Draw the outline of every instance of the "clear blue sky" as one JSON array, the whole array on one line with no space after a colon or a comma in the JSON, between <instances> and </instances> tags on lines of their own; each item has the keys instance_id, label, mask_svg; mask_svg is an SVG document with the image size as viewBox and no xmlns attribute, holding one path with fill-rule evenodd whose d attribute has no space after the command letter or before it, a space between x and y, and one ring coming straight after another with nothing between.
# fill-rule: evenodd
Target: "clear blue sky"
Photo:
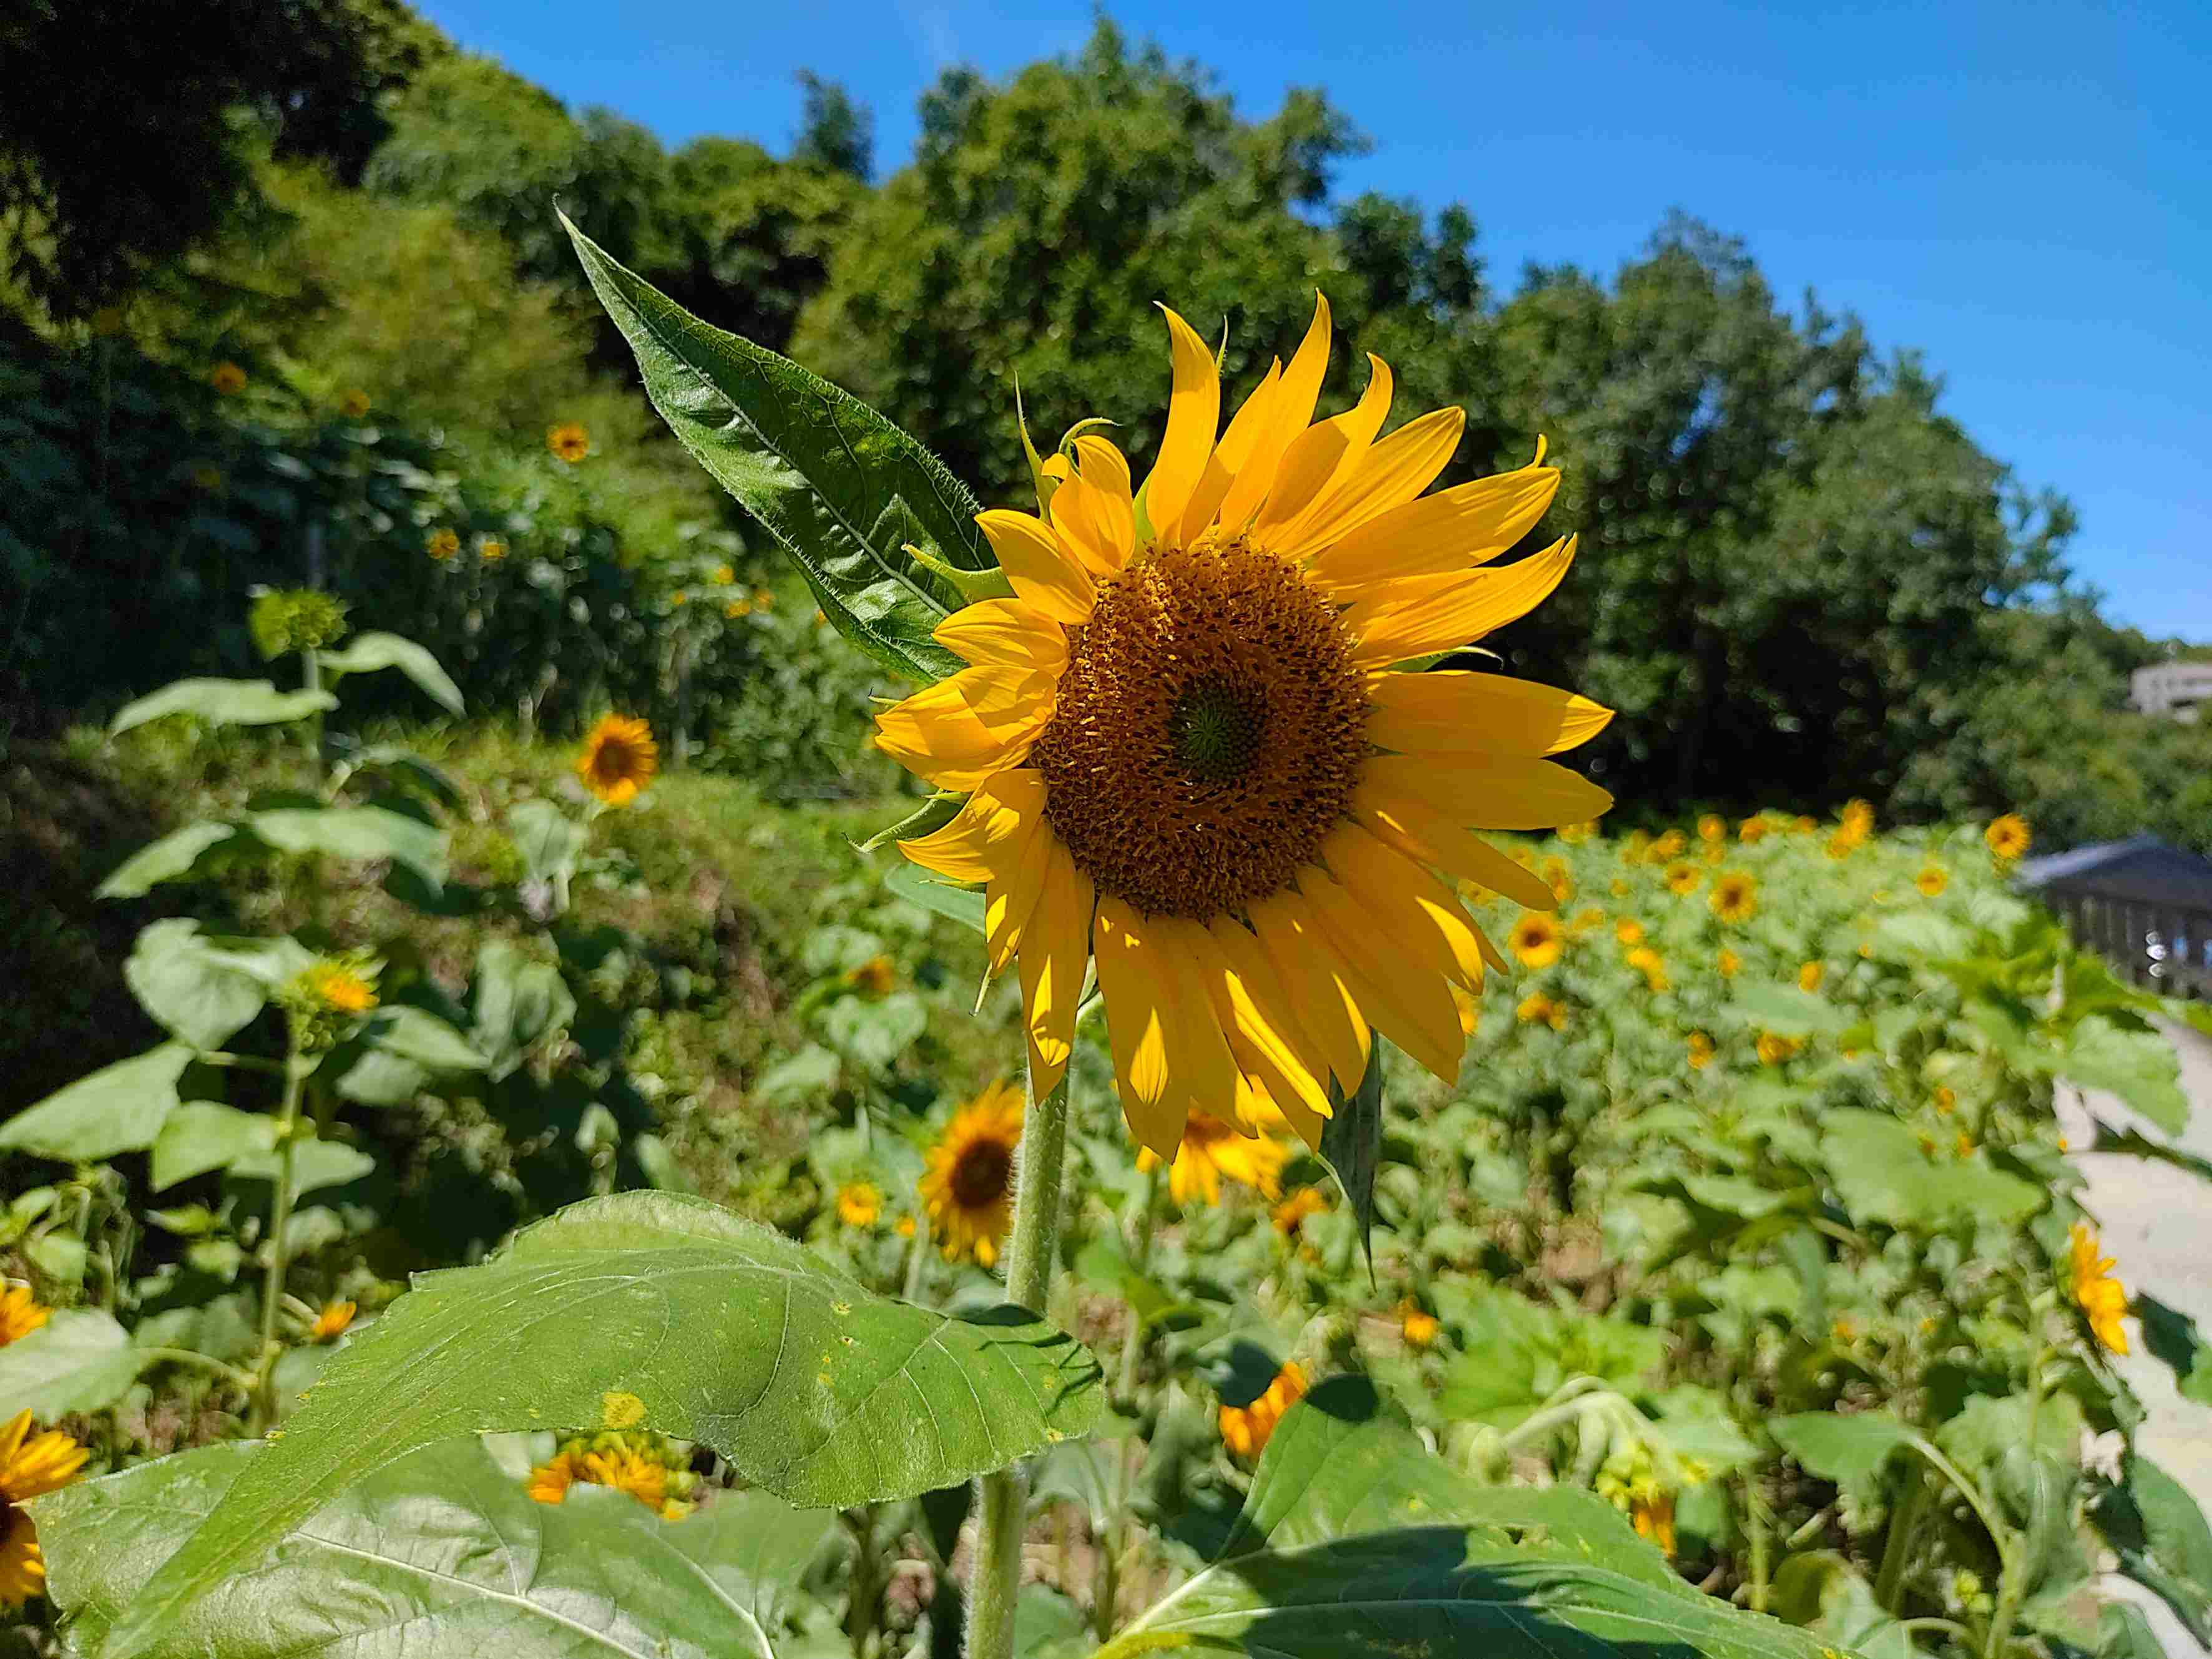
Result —
<instances>
[{"instance_id":1,"label":"clear blue sky","mask_svg":"<svg viewBox=\"0 0 2212 1659\"><path fill-rule=\"evenodd\" d=\"M1945 407L2028 485L2059 488L2081 511L2075 568L2110 595L2112 614L2155 634L2212 640L2212 3L2179 0L2094 5L2002 0L1856 5L1656 4L1350 6L1278 0L1220 9L1132 0L1108 9L1127 32L1211 67L1248 117L1272 113L1289 85L1322 86L1374 142L1373 153L1343 167L1337 185L1471 207L1494 281L1510 287L1525 261L1571 261L1607 275L1677 205L1747 240L1779 294L1792 301L1810 284L1828 308L1862 315L1879 347L1918 346L1948 383ZM1091 17L1079 5L943 0L752 6L709 0L423 0L422 9L463 45L491 53L574 105L605 104L676 143L705 132L747 136L781 149L797 128L801 67L842 82L876 111L879 173L911 154L916 96L941 69L965 63L994 76L1082 44Z\"/></svg>"}]
</instances>

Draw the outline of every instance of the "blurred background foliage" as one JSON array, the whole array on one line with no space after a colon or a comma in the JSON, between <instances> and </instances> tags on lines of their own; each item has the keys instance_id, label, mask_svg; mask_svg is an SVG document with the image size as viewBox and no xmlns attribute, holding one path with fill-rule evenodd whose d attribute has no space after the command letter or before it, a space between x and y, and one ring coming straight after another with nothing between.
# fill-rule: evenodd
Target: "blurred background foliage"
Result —
<instances>
[{"instance_id":1,"label":"blurred background foliage","mask_svg":"<svg viewBox=\"0 0 2212 1659\"><path fill-rule=\"evenodd\" d=\"M1105 414L1139 465L1149 459L1165 376L1155 300L1223 332L1224 373L1240 392L1297 339L1322 288L1347 338L1325 396L1348 403L1371 349L1396 368L1401 414L1452 402L1470 415L1450 480L1526 461L1541 434L1567 479L1543 537L1582 530L1578 579L1503 640L1510 669L1579 685L1622 710L1590 764L1638 811L1869 796L1908 820L2026 809L2046 847L2142 830L2212 845L2212 733L2129 713L2127 673L2181 647L2108 623L2065 562L2074 519L2063 498L2029 488L1940 411L1941 376L1912 351L1878 351L1855 319L1775 295L1742 242L1679 216L1612 274L1534 266L1504 283L1482 264L1474 210L1334 193L1333 169L1364 142L1321 90L1296 91L1266 119L1237 112L1199 64L1173 62L1100 21L1083 50L994 82L956 69L926 94L917 153L878 180L870 116L832 82L806 75L806 118L785 153L712 136L671 149L632 119L563 104L387 0L222 0L174 21L110 0L34 0L0 28L0 728L46 735L179 673L249 666L236 601L244 586L319 577L439 651L475 708L565 733L610 702L650 714L676 751L789 796L866 793L882 783L861 754L871 679L658 424L557 230L556 200L617 257L708 319L793 356L886 410L997 501L1018 501L1026 478L1012 417L1016 383L1040 434ZM548 429L574 421L589 434L580 461L549 453Z\"/></svg>"}]
</instances>

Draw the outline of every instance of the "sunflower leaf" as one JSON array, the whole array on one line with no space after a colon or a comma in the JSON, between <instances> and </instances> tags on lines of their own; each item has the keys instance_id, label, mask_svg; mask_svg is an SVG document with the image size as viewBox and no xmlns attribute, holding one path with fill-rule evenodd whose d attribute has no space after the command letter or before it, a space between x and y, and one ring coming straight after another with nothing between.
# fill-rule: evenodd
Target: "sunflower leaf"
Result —
<instances>
[{"instance_id":1,"label":"sunflower leaf","mask_svg":"<svg viewBox=\"0 0 2212 1659\"><path fill-rule=\"evenodd\" d=\"M779 1602L824 1540L835 1516L795 1510L762 1492L726 1492L681 1522L668 1522L626 1494L580 1485L558 1505L537 1503L526 1492L526 1465L512 1449L468 1438L420 1451L352 1487L303 1525L285 1551L259 1570L230 1578L162 1632L150 1654L256 1659L366 1647L404 1631L406 1651L424 1659L477 1659L477 1656L730 1654L770 1659ZM113 1650L106 1638L161 1565L268 1451L254 1443L234 1443L190 1451L62 1489L38 1501L33 1514L48 1564L50 1595L70 1619L74 1650L96 1656ZM437 1570L426 1565L434 1539Z\"/></svg>"},{"instance_id":2,"label":"sunflower leaf","mask_svg":"<svg viewBox=\"0 0 2212 1659\"><path fill-rule=\"evenodd\" d=\"M1371 1232L1376 1210L1376 1178L1381 1158L1385 1043L1379 1033L1370 1033L1370 1052L1366 1072L1358 1089L1346 1097L1332 1074L1328 1083L1334 1114L1323 1125L1318 1153L1335 1176L1357 1221L1362 1248L1373 1280Z\"/></svg>"},{"instance_id":3,"label":"sunflower leaf","mask_svg":"<svg viewBox=\"0 0 2212 1659\"><path fill-rule=\"evenodd\" d=\"M949 884L902 857L898 864L885 872L884 884L895 894L981 934L986 933L986 895L981 888L965 888Z\"/></svg>"},{"instance_id":4,"label":"sunflower leaf","mask_svg":"<svg viewBox=\"0 0 2212 1659\"><path fill-rule=\"evenodd\" d=\"M321 690L278 691L270 680L243 681L205 678L178 680L130 703L116 714L108 728L111 738L171 714L190 714L211 725L260 725L283 723L337 708L337 698Z\"/></svg>"},{"instance_id":5,"label":"sunflower leaf","mask_svg":"<svg viewBox=\"0 0 2212 1659\"><path fill-rule=\"evenodd\" d=\"M696 1198L637 1191L580 1203L520 1233L501 1254L480 1267L429 1273L338 1354L275 1442L252 1462L224 1502L151 1578L110 1643L113 1659L144 1651L205 1596L258 1563L334 1495L424 1446L469 1433L547 1428L641 1427L713 1445L750 1482L792 1503L835 1507L908 1497L990 1470L1094 1427L1104 1412L1098 1364L1073 1338L1023 1310L1005 1307L951 1317L872 1293L788 1239Z\"/></svg>"},{"instance_id":6,"label":"sunflower leaf","mask_svg":"<svg viewBox=\"0 0 2212 1659\"><path fill-rule=\"evenodd\" d=\"M683 444L717 482L769 531L799 565L825 616L849 638L891 670L928 684L958 670L963 662L931 636L935 625L963 602L960 593L906 550L909 544L953 568L981 572L996 568L975 523L981 507L942 463L908 434L843 391L773 352L704 324L614 260L563 215L560 219L599 299L636 354L647 394Z\"/></svg>"}]
</instances>

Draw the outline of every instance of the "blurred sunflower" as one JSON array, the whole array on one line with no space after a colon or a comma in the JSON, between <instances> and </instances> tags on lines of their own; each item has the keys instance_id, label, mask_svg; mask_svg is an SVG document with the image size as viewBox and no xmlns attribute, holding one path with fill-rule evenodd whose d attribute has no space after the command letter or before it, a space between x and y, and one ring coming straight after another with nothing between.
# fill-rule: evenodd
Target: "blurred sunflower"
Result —
<instances>
[{"instance_id":1,"label":"blurred sunflower","mask_svg":"<svg viewBox=\"0 0 2212 1659\"><path fill-rule=\"evenodd\" d=\"M579 1437L564 1443L551 1461L532 1470L526 1486L528 1495L537 1502L551 1504L563 1504L574 1485L598 1485L626 1493L667 1522L680 1521L692 1512L698 1477L688 1468L686 1460L665 1437L647 1431L629 1432L604 1432L587 1439Z\"/></svg>"},{"instance_id":2,"label":"blurred sunflower","mask_svg":"<svg viewBox=\"0 0 2212 1659\"><path fill-rule=\"evenodd\" d=\"M2003 862L2010 862L2025 854L2032 840L2030 826L2023 817L2016 813L2007 813L1993 820L1984 830L1985 843L1996 859Z\"/></svg>"},{"instance_id":3,"label":"blurred sunflower","mask_svg":"<svg viewBox=\"0 0 2212 1659\"><path fill-rule=\"evenodd\" d=\"M319 1312L307 1334L309 1341L319 1343L334 1340L349 1328L358 1310L356 1303L350 1300L335 1300L325 1304Z\"/></svg>"},{"instance_id":4,"label":"blurred sunflower","mask_svg":"<svg viewBox=\"0 0 2212 1659\"><path fill-rule=\"evenodd\" d=\"M1596 831L1598 826L1595 821L1583 821L1559 826L1558 831L1560 840L1571 845L1578 845L1589 841Z\"/></svg>"},{"instance_id":5,"label":"blurred sunflower","mask_svg":"<svg viewBox=\"0 0 2212 1659\"><path fill-rule=\"evenodd\" d=\"M1170 1170L1170 1193L1178 1205L1218 1205L1222 1177L1255 1188L1271 1202L1280 1197L1280 1174L1291 1154L1286 1144L1270 1136L1242 1129L1207 1113L1193 1110L1185 1124L1181 1144ZM1161 1160L1147 1148L1139 1151L1139 1168L1147 1170L1157 1167Z\"/></svg>"},{"instance_id":6,"label":"blurred sunflower","mask_svg":"<svg viewBox=\"0 0 2212 1659\"><path fill-rule=\"evenodd\" d=\"M326 960L309 968L302 976L308 994L326 1010L342 1015L360 1015L375 1008L379 1000L370 977L347 963Z\"/></svg>"},{"instance_id":7,"label":"blurred sunflower","mask_svg":"<svg viewBox=\"0 0 2212 1659\"><path fill-rule=\"evenodd\" d=\"M878 997L888 994L896 984L896 967L889 955L878 953L842 975L842 983L866 995Z\"/></svg>"},{"instance_id":8,"label":"blurred sunflower","mask_svg":"<svg viewBox=\"0 0 2212 1659\"><path fill-rule=\"evenodd\" d=\"M231 395L242 390L247 383L246 372L234 362L222 361L215 366L209 376L210 384L218 394Z\"/></svg>"},{"instance_id":9,"label":"blurred sunflower","mask_svg":"<svg viewBox=\"0 0 2212 1659\"><path fill-rule=\"evenodd\" d=\"M609 713L601 718L587 735L574 767L578 776L590 793L609 806L627 806L652 781L658 770L658 746L645 720Z\"/></svg>"},{"instance_id":10,"label":"blurred sunflower","mask_svg":"<svg viewBox=\"0 0 2212 1659\"><path fill-rule=\"evenodd\" d=\"M1650 861L1656 863L1664 863L1676 859L1686 848L1687 839L1680 830L1671 829L1664 832L1653 842L1650 852Z\"/></svg>"},{"instance_id":11,"label":"blurred sunflower","mask_svg":"<svg viewBox=\"0 0 2212 1659\"><path fill-rule=\"evenodd\" d=\"M1769 830L1769 826L1764 817L1755 816L1743 819L1739 827L1739 840L1745 844L1754 843L1763 839Z\"/></svg>"},{"instance_id":12,"label":"blurred sunflower","mask_svg":"<svg viewBox=\"0 0 2212 1659\"><path fill-rule=\"evenodd\" d=\"M1440 1329L1440 1323L1434 1316L1424 1310L1411 1297L1401 1302L1395 1310L1403 1339L1409 1346L1424 1349L1434 1341Z\"/></svg>"},{"instance_id":13,"label":"blurred sunflower","mask_svg":"<svg viewBox=\"0 0 2212 1659\"><path fill-rule=\"evenodd\" d=\"M459 540L456 532L448 527L441 527L434 531L426 538L425 549L429 556L436 561L443 562L453 557L459 550Z\"/></svg>"},{"instance_id":14,"label":"blurred sunflower","mask_svg":"<svg viewBox=\"0 0 2212 1659\"><path fill-rule=\"evenodd\" d=\"M1717 878L1707 902L1714 915L1723 923L1731 925L1748 920L1757 910L1757 883L1753 877L1743 872L1727 872Z\"/></svg>"},{"instance_id":15,"label":"blurred sunflower","mask_svg":"<svg viewBox=\"0 0 2212 1659\"><path fill-rule=\"evenodd\" d=\"M1631 1498L1630 1516L1636 1534L1672 1557L1676 1552L1675 1506L1673 1494L1652 1483L1647 1483Z\"/></svg>"},{"instance_id":16,"label":"blurred sunflower","mask_svg":"<svg viewBox=\"0 0 2212 1659\"><path fill-rule=\"evenodd\" d=\"M1222 432L1213 352L1170 311L1173 391L1158 464L1138 491L1121 452L1092 434L1073 438L1072 464L1040 478L1039 515L991 511L978 519L1015 596L969 605L939 624L936 637L973 665L878 716L877 744L938 788L973 793L945 829L902 846L909 858L952 881L986 883L990 967L1019 961L1034 1089L1042 1097L1065 1073L1086 963L1095 957L1123 1109L1138 1142L1172 1158L1189 1112L1263 1092L1312 1146L1330 1109L1329 1079L1348 1091L1364 1076L1372 1026L1446 1081L1455 1079L1466 1038L1453 985L1471 994L1504 961L1437 869L1540 910L1554 908L1550 889L1469 830L1538 830L1589 820L1610 807L1607 793L1547 758L1594 737L1611 712L1567 692L1480 672L1392 672L1396 665L1462 646L1530 611L1559 584L1574 555L1571 537L1514 564L1486 570L1542 518L1559 476L1540 465L1421 496L1459 445L1464 415L1451 408L1418 417L1378 441L1394 380L1379 358L1354 409L1310 426L1330 348L1326 301L1288 368L1274 368Z\"/></svg>"},{"instance_id":17,"label":"blurred sunflower","mask_svg":"<svg viewBox=\"0 0 2212 1659\"><path fill-rule=\"evenodd\" d=\"M590 453L590 441L586 428L580 422L569 421L557 423L549 428L546 441L549 451L560 460L572 465L584 459Z\"/></svg>"},{"instance_id":18,"label":"blurred sunflower","mask_svg":"<svg viewBox=\"0 0 2212 1659\"><path fill-rule=\"evenodd\" d=\"M1696 867L1687 863L1678 861L1669 865L1663 874L1664 884L1672 893L1681 896L1693 892L1701 883L1702 876Z\"/></svg>"},{"instance_id":19,"label":"blurred sunflower","mask_svg":"<svg viewBox=\"0 0 2212 1659\"><path fill-rule=\"evenodd\" d=\"M1825 975L1825 966L1820 962L1809 961L1801 965L1797 977L1798 987L1803 991L1810 993L1818 991Z\"/></svg>"},{"instance_id":20,"label":"blurred sunflower","mask_svg":"<svg viewBox=\"0 0 2212 1659\"><path fill-rule=\"evenodd\" d=\"M1568 1019L1568 1011L1565 1005L1542 992L1531 992L1516 1006L1516 1019L1522 1024L1545 1024L1555 1031L1564 1030Z\"/></svg>"},{"instance_id":21,"label":"blurred sunflower","mask_svg":"<svg viewBox=\"0 0 2212 1659\"><path fill-rule=\"evenodd\" d=\"M1628 951L1626 958L1629 965L1637 969L1644 975L1649 989L1655 993L1669 989L1670 982L1665 970L1663 960L1656 951L1647 946L1640 946Z\"/></svg>"},{"instance_id":22,"label":"blurred sunflower","mask_svg":"<svg viewBox=\"0 0 2212 1659\"><path fill-rule=\"evenodd\" d=\"M1644 930L1640 923L1632 919L1624 919L1616 923L1615 936L1620 944L1631 946L1640 944L1645 936Z\"/></svg>"},{"instance_id":23,"label":"blurred sunflower","mask_svg":"<svg viewBox=\"0 0 2212 1659\"><path fill-rule=\"evenodd\" d=\"M370 412L371 400L365 391L352 389L343 393L338 401L338 408L342 416L349 419L361 419Z\"/></svg>"},{"instance_id":24,"label":"blurred sunflower","mask_svg":"<svg viewBox=\"0 0 2212 1659\"><path fill-rule=\"evenodd\" d=\"M479 559L487 563L499 562L507 557L508 550L504 541L495 537L483 537L479 539L477 550Z\"/></svg>"},{"instance_id":25,"label":"blurred sunflower","mask_svg":"<svg viewBox=\"0 0 2212 1659\"><path fill-rule=\"evenodd\" d=\"M70 1436L51 1430L30 1437L32 1413L27 1408L0 1428L0 1606L16 1607L44 1589L45 1565L33 1523L22 1505L28 1500L66 1485L81 1470L89 1454Z\"/></svg>"},{"instance_id":26,"label":"blurred sunflower","mask_svg":"<svg viewBox=\"0 0 2212 1659\"><path fill-rule=\"evenodd\" d=\"M2122 1320L2128 1304L2126 1289L2112 1273L2117 1259L2102 1255L2100 1242L2095 1231L2086 1224L2077 1222L2070 1231L2069 1266L2071 1297L2084 1313L2098 1340L2110 1352L2125 1356L2130 1351L2129 1341Z\"/></svg>"},{"instance_id":27,"label":"blurred sunflower","mask_svg":"<svg viewBox=\"0 0 2212 1659\"><path fill-rule=\"evenodd\" d=\"M1304 1186L1295 1189L1274 1207L1271 1216L1274 1226L1285 1234L1296 1236L1306 1216L1327 1212L1328 1206L1327 1197L1317 1188Z\"/></svg>"},{"instance_id":28,"label":"blurred sunflower","mask_svg":"<svg viewBox=\"0 0 2212 1659\"><path fill-rule=\"evenodd\" d=\"M1224 1446L1237 1457L1248 1461L1257 1460L1285 1413L1306 1393L1308 1383L1304 1369L1295 1362L1285 1362L1264 1392L1246 1407L1221 1406L1218 1427Z\"/></svg>"},{"instance_id":29,"label":"blurred sunflower","mask_svg":"<svg viewBox=\"0 0 2212 1659\"><path fill-rule=\"evenodd\" d=\"M1732 979L1741 971L1741 959L1736 951L1723 946L1718 952L1717 957L1717 970L1723 979Z\"/></svg>"},{"instance_id":30,"label":"blurred sunflower","mask_svg":"<svg viewBox=\"0 0 2212 1659\"><path fill-rule=\"evenodd\" d=\"M1705 814L1699 818L1697 827L1699 838L1705 842L1713 843L1723 841L1728 834L1725 821L1717 814Z\"/></svg>"},{"instance_id":31,"label":"blurred sunflower","mask_svg":"<svg viewBox=\"0 0 2212 1659\"><path fill-rule=\"evenodd\" d=\"M1701 1070L1710 1065L1715 1057L1717 1050L1712 1037L1702 1031L1692 1031L1687 1036L1686 1043L1688 1062L1693 1069Z\"/></svg>"},{"instance_id":32,"label":"blurred sunflower","mask_svg":"<svg viewBox=\"0 0 2212 1659\"><path fill-rule=\"evenodd\" d=\"M1516 920L1508 935L1509 947L1524 965L1540 969L1559 961L1563 946L1563 932L1554 917L1545 913L1531 911Z\"/></svg>"},{"instance_id":33,"label":"blurred sunflower","mask_svg":"<svg viewBox=\"0 0 2212 1659\"><path fill-rule=\"evenodd\" d=\"M51 1310L36 1301L28 1286L11 1285L0 1293L0 1346L4 1346L46 1325L51 1316Z\"/></svg>"},{"instance_id":34,"label":"blurred sunflower","mask_svg":"<svg viewBox=\"0 0 2212 1659\"><path fill-rule=\"evenodd\" d=\"M1758 1036L1756 1046L1759 1059L1764 1066L1779 1066L1799 1053L1804 1046L1804 1039L1762 1030Z\"/></svg>"},{"instance_id":35,"label":"blurred sunflower","mask_svg":"<svg viewBox=\"0 0 2212 1659\"><path fill-rule=\"evenodd\" d=\"M1947 889L1948 881L1948 873L1942 866L1931 864L1923 867L1915 878L1915 885L1923 896L1932 898L1941 896Z\"/></svg>"},{"instance_id":36,"label":"blurred sunflower","mask_svg":"<svg viewBox=\"0 0 2212 1659\"><path fill-rule=\"evenodd\" d=\"M935 1237L946 1260L970 1259L988 1268L995 1263L1010 1221L1017 1148L1023 1131L1023 1102L1018 1092L998 1079L956 1115L930 1152L919 1188Z\"/></svg>"},{"instance_id":37,"label":"blurred sunflower","mask_svg":"<svg viewBox=\"0 0 2212 1659\"><path fill-rule=\"evenodd\" d=\"M872 1182L855 1182L842 1186L836 1196L836 1210L841 1222L848 1227L861 1228L872 1226L879 1217L881 1209L881 1194Z\"/></svg>"}]
</instances>

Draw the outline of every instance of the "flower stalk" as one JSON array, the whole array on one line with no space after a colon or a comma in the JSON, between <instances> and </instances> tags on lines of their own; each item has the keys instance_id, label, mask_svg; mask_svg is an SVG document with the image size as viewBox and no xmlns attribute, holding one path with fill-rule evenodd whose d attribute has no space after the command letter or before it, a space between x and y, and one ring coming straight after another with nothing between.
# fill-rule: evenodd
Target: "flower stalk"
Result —
<instances>
[{"instance_id":1,"label":"flower stalk","mask_svg":"<svg viewBox=\"0 0 2212 1659\"><path fill-rule=\"evenodd\" d=\"M278 1313L283 1299L288 1259L288 1225L296 1199L296 1153L305 1074L296 1051L286 1066L283 1093L277 1128L279 1165L267 1244L268 1263L261 1310L259 1363L251 1423L255 1434L264 1433L274 1424L276 1414L275 1371L281 1350L276 1336Z\"/></svg>"}]
</instances>

